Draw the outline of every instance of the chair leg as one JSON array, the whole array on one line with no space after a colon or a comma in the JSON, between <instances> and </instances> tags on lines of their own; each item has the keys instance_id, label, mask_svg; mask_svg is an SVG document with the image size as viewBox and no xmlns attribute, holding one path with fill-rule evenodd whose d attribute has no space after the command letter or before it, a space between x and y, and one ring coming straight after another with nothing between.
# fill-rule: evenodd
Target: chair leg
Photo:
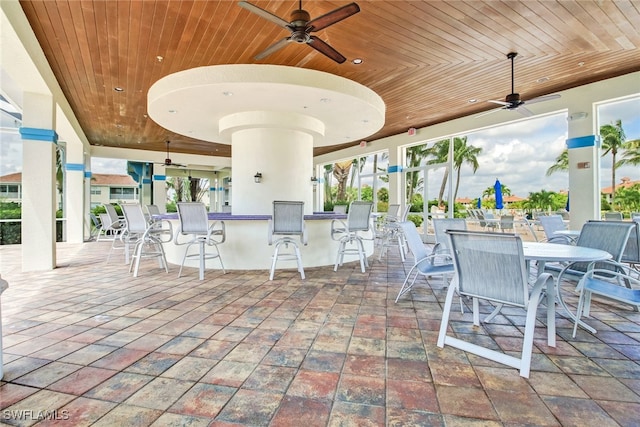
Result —
<instances>
[{"instance_id":1,"label":"chair leg","mask_svg":"<svg viewBox=\"0 0 640 427\"><path fill-rule=\"evenodd\" d=\"M273 280L274 276L274 273L278 256L279 250L279 243L276 243L274 253L272 257L272 263L271 267L269 280Z\"/></svg>"},{"instance_id":2,"label":"chair leg","mask_svg":"<svg viewBox=\"0 0 640 427\"><path fill-rule=\"evenodd\" d=\"M447 332L450 313L451 308L453 299L457 285L455 283L451 283L448 289L442 316L440 328L437 343L437 347L443 348L445 343L446 332Z\"/></svg>"},{"instance_id":3,"label":"chair leg","mask_svg":"<svg viewBox=\"0 0 640 427\"><path fill-rule=\"evenodd\" d=\"M200 240L199 245L199 280L203 280L204 278L205 262L205 242Z\"/></svg>"},{"instance_id":4,"label":"chair leg","mask_svg":"<svg viewBox=\"0 0 640 427\"><path fill-rule=\"evenodd\" d=\"M339 246L334 267L334 271L337 271L338 266L343 264L344 250L345 250L346 242L342 240L341 240L339 244Z\"/></svg>"},{"instance_id":5,"label":"chair leg","mask_svg":"<svg viewBox=\"0 0 640 427\"><path fill-rule=\"evenodd\" d=\"M301 255L300 250L298 246L294 244L294 249L296 254L298 269L301 275L301 279L305 280L305 275L303 267Z\"/></svg>"}]
</instances>

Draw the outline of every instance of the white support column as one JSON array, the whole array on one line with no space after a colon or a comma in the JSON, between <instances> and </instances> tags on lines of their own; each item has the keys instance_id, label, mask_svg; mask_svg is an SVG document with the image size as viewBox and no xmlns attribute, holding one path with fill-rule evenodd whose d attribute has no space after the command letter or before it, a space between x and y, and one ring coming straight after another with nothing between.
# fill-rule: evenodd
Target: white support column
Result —
<instances>
[{"instance_id":1,"label":"white support column","mask_svg":"<svg viewBox=\"0 0 640 427\"><path fill-rule=\"evenodd\" d=\"M389 204L401 204L404 197L404 195L401 190L402 174L403 166L401 160L401 148L397 146L396 150L390 149L388 153L389 157L388 159L389 193ZM407 204L411 202L408 200Z\"/></svg>"},{"instance_id":2,"label":"white support column","mask_svg":"<svg viewBox=\"0 0 640 427\"><path fill-rule=\"evenodd\" d=\"M84 187L85 183L84 171L85 167L84 160L84 147L80 141L66 140L66 161L64 166L65 172L64 211L66 234L66 241L70 243L80 243L84 241L86 220L84 199L85 195L85 191Z\"/></svg>"},{"instance_id":3,"label":"white support column","mask_svg":"<svg viewBox=\"0 0 640 427\"><path fill-rule=\"evenodd\" d=\"M600 144L599 137L595 131L595 118L589 113L574 107L568 111L568 138L566 142L568 150L569 168L570 221L570 229L580 229L585 222L591 219L600 218L600 185L599 181L600 159Z\"/></svg>"},{"instance_id":4,"label":"white support column","mask_svg":"<svg viewBox=\"0 0 640 427\"><path fill-rule=\"evenodd\" d=\"M56 153L57 133L52 129L55 122L55 106L51 95L25 92L23 96L23 127L19 128L23 141L22 202L22 271L50 270L56 267L56 187L55 183L56 169Z\"/></svg>"},{"instance_id":5,"label":"white support column","mask_svg":"<svg viewBox=\"0 0 640 427\"><path fill-rule=\"evenodd\" d=\"M155 165L153 170L152 183L151 185L153 193L153 204L157 205L160 211L160 212L165 213L166 209L167 192L166 185L166 167L163 165Z\"/></svg>"}]
</instances>

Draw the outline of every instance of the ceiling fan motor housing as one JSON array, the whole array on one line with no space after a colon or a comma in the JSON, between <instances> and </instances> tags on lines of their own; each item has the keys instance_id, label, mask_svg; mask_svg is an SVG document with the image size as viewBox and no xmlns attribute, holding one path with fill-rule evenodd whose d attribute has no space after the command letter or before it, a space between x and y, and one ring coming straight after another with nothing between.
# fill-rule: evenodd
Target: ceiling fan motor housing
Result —
<instances>
[{"instance_id":1,"label":"ceiling fan motor housing","mask_svg":"<svg viewBox=\"0 0 640 427\"><path fill-rule=\"evenodd\" d=\"M520 94L518 93L511 93L506 96L505 101L506 102L511 104L514 106L522 105L523 101L521 101Z\"/></svg>"}]
</instances>

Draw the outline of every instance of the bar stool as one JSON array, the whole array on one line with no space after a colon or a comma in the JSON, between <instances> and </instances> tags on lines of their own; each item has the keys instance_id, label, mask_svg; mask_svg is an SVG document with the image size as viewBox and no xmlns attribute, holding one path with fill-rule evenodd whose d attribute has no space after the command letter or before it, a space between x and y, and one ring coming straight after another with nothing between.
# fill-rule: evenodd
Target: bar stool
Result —
<instances>
[{"instance_id":1,"label":"bar stool","mask_svg":"<svg viewBox=\"0 0 640 427\"><path fill-rule=\"evenodd\" d=\"M304 222L304 202L296 201L273 201L273 216L269 221L269 228L268 241L269 245L275 244L275 249L272 258L272 263L270 273L270 280L273 280L276 264L278 260L295 260L302 279L305 279L301 255L299 247L294 237L298 236L300 241L303 245L307 245L307 239L306 230ZM293 252L280 252L282 244L287 249L290 244L293 248ZM275 236L283 236L278 238L274 241Z\"/></svg>"}]
</instances>

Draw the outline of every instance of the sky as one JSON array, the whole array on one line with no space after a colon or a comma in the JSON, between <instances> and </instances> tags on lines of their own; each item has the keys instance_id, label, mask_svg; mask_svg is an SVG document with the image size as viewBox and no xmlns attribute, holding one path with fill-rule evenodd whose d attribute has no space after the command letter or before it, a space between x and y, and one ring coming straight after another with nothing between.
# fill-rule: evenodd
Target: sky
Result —
<instances>
[{"instance_id":1,"label":"sky","mask_svg":"<svg viewBox=\"0 0 640 427\"><path fill-rule=\"evenodd\" d=\"M497 178L510 189L513 195L527 197L529 193L542 190L557 191L568 189L568 172L557 172L548 177L545 173L565 147L567 136L567 126L565 113L548 116L535 117L515 123L467 134L468 144L483 149L478 157L479 167L474 175L469 165L464 165L461 171L461 183L457 198L468 197L473 199L481 196L485 189L492 186ZM640 139L640 96L628 100L606 104L599 107L600 126L621 118L627 140ZM21 171L21 142L18 134L2 132L0 136L0 176ZM126 160L99 158L92 158L91 172L98 173L126 174ZM611 155L601 158L601 187L611 187ZM625 166L616 170L617 181L626 176L634 180L640 180L640 166ZM433 192L429 189L429 194L437 194L437 189ZM438 180L430 185L439 186Z\"/></svg>"}]
</instances>

